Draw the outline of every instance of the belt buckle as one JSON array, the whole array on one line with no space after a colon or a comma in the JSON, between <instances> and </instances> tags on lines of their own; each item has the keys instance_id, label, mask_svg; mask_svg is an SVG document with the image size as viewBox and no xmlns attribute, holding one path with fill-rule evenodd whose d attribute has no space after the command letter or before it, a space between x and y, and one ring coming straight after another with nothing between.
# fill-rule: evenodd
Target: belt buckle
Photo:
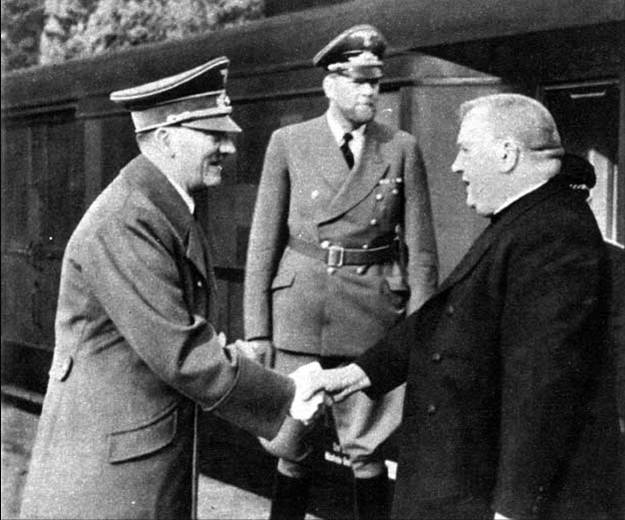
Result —
<instances>
[{"instance_id":1,"label":"belt buckle","mask_svg":"<svg viewBox=\"0 0 625 520\"><path fill-rule=\"evenodd\" d=\"M330 245L327 249L328 253L326 262L328 266L333 267L339 267L343 266L345 249L343 247L335 245Z\"/></svg>"}]
</instances>

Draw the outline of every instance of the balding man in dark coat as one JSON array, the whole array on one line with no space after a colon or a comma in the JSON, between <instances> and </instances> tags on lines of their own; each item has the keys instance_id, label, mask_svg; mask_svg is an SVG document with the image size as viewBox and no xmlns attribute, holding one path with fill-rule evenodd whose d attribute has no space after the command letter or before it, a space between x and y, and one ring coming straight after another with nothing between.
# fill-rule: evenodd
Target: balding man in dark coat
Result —
<instances>
[{"instance_id":1,"label":"balding man in dark coat","mask_svg":"<svg viewBox=\"0 0 625 520\"><path fill-rule=\"evenodd\" d=\"M361 388L374 398L407 381L405 406L400 434L394 517L401 519L440 520L489 519L548 519L587 520L619 517L621 484L613 371L608 341L609 285L605 244L586 199L586 191L571 188L556 126L548 110L533 99L513 94L500 94L477 99L463 105L457 157L452 167L467 185L467 204L492 221L453 271L427 303L350 366L325 372L325 388L339 392L336 398Z\"/></svg>"}]
</instances>

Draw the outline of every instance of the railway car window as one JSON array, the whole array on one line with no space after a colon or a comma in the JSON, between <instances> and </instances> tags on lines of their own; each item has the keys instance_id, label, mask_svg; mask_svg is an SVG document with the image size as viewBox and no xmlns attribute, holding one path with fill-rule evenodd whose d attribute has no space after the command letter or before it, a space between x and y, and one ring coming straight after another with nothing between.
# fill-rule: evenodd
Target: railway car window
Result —
<instances>
[{"instance_id":1,"label":"railway car window","mask_svg":"<svg viewBox=\"0 0 625 520\"><path fill-rule=\"evenodd\" d=\"M593 164L597 177L597 183L591 194L590 204L605 238L616 239L623 230L618 230L619 222L619 206L625 204L625 200L619 200L619 193L623 193L623 174L619 174L618 156L619 124L619 88L617 80L557 85L545 87L543 93L544 101L553 114L561 134L564 146L568 151L583 156Z\"/></svg>"},{"instance_id":2,"label":"railway car window","mask_svg":"<svg viewBox=\"0 0 625 520\"><path fill-rule=\"evenodd\" d=\"M258 184L265 152L268 143L272 132L282 126L314 117L323 113L325 109L325 98L320 94L303 97L294 97L289 99L277 98L236 103L234 107L234 117L243 130L236 138L237 153L235 157L236 163L236 179L238 183Z\"/></svg>"}]
</instances>

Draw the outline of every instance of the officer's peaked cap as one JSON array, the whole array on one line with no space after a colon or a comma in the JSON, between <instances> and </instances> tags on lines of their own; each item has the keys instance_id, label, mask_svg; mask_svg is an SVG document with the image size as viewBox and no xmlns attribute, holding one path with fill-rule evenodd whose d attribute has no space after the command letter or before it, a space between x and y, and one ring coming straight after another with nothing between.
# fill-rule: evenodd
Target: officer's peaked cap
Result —
<instances>
[{"instance_id":1,"label":"officer's peaked cap","mask_svg":"<svg viewBox=\"0 0 625 520\"><path fill-rule=\"evenodd\" d=\"M110 99L130 111L136 132L142 132L166 126L179 125L202 130L220 132L241 132L240 128L230 117L232 110L226 91L226 84L229 62L227 57L218 57L190 70L145 84L111 93Z\"/></svg>"},{"instance_id":2,"label":"officer's peaked cap","mask_svg":"<svg viewBox=\"0 0 625 520\"><path fill-rule=\"evenodd\" d=\"M383 59L387 44L385 37L377 28L367 24L360 24L346 30L332 40L313 57L313 65L322 67L331 72L336 72L358 78L381 78L382 74Z\"/></svg>"}]
</instances>

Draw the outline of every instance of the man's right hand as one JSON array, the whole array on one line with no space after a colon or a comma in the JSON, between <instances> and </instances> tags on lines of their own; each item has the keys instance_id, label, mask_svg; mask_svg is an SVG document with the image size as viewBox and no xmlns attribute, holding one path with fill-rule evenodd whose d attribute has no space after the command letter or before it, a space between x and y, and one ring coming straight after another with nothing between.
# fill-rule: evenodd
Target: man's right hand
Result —
<instances>
[{"instance_id":1,"label":"man's right hand","mask_svg":"<svg viewBox=\"0 0 625 520\"><path fill-rule=\"evenodd\" d=\"M321 365L317 362L313 362L300 367L288 375L295 382L295 395L289 411L290 416L299 421L307 425L311 423L323 412L325 403L325 395L319 376L322 372Z\"/></svg>"},{"instance_id":2,"label":"man's right hand","mask_svg":"<svg viewBox=\"0 0 625 520\"><path fill-rule=\"evenodd\" d=\"M247 358L257 362L267 368L272 368L274 364L274 348L270 339L260 339L258 340L253 340L247 341L241 340L237 340L235 344L237 349Z\"/></svg>"}]
</instances>

